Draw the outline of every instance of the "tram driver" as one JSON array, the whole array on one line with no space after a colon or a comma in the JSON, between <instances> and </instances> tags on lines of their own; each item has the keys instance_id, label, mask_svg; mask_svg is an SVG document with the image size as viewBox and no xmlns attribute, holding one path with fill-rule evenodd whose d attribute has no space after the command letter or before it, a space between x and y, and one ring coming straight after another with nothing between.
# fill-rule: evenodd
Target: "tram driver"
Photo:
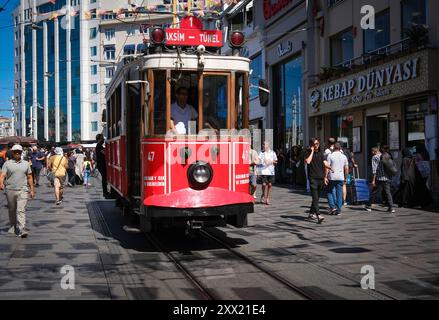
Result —
<instances>
[{"instance_id":1,"label":"tram driver","mask_svg":"<svg viewBox=\"0 0 439 320\"><path fill-rule=\"evenodd\" d=\"M189 105L188 103L189 90L185 87L179 87L176 92L176 100L171 106L171 128L175 133L180 134L195 134L195 132L190 132L189 122L198 120L198 113L193 106Z\"/></svg>"}]
</instances>

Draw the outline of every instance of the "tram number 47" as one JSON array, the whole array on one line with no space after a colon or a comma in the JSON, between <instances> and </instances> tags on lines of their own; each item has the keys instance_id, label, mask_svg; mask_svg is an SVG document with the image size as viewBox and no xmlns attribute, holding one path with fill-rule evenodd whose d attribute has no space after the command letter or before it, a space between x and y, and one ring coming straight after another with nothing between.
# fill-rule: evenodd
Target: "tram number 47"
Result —
<instances>
[{"instance_id":1,"label":"tram number 47","mask_svg":"<svg viewBox=\"0 0 439 320\"><path fill-rule=\"evenodd\" d=\"M148 161L152 162L154 161L155 153L156 152L148 152L148 158L147 156Z\"/></svg>"}]
</instances>

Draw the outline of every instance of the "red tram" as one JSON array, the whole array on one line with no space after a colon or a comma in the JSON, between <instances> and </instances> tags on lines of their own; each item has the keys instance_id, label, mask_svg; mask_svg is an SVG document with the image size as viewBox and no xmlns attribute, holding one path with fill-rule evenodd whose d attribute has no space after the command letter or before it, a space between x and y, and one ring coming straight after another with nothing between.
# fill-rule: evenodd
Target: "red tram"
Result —
<instances>
[{"instance_id":1,"label":"red tram","mask_svg":"<svg viewBox=\"0 0 439 320\"><path fill-rule=\"evenodd\" d=\"M197 228L230 224L240 228L247 225L247 214L253 212L254 198L248 193L249 173L249 156L250 144L248 131L249 113L249 60L236 54L228 56L222 55L203 46L193 47L167 47L163 38L165 31L156 29L151 32L153 43L148 53L125 63L118 71L107 88L107 137L106 152L108 181L112 192L126 212L136 212L140 217L141 230L148 232L159 226L184 226L188 228ZM182 132L178 130L173 115L177 101L179 88L185 88L187 95L187 105L193 106L197 114ZM238 34L234 45L239 46L242 34Z\"/></svg>"}]
</instances>

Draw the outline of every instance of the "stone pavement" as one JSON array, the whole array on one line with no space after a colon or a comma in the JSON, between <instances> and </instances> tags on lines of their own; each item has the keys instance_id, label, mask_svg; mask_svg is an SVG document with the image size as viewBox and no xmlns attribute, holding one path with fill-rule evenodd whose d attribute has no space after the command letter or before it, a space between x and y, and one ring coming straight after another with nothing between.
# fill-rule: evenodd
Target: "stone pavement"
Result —
<instances>
[{"instance_id":1,"label":"stone pavement","mask_svg":"<svg viewBox=\"0 0 439 320\"><path fill-rule=\"evenodd\" d=\"M347 206L341 216L325 216L325 223L319 225L305 221L311 200L309 195L284 188L274 188L273 205L269 206L257 204L255 213L250 220L250 226L246 231L255 234L260 238L276 242L278 246L324 270L336 273L359 283L362 277L361 268L366 265L372 266L375 270L376 289L398 299L439 299L439 213L410 209L397 209L396 214L387 213L386 208L378 207L371 214L364 210L362 206ZM321 199L321 207L327 208L326 200Z\"/></svg>"},{"instance_id":2,"label":"stone pavement","mask_svg":"<svg viewBox=\"0 0 439 320\"><path fill-rule=\"evenodd\" d=\"M399 299L439 299L439 213L402 209L394 215L379 211L367 213L359 208L348 206L340 217L327 217L324 224L318 225L305 221L310 202L310 196L284 188L274 188L272 206L256 204L256 213L249 216L249 227L245 229L224 228L216 231L225 233L229 239L238 239L240 250L257 253L258 258L280 273L321 294L322 298L349 298L362 299L375 298L359 288L361 267L365 265L373 266L376 272L376 289L380 292ZM8 216L4 195L0 195L0 299L198 299L197 294L165 257L149 247L143 235L124 231L123 226L130 222L124 218L111 200L102 200L99 187L84 188L80 186L66 190L65 201L60 207L54 205L53 190L46 185L37 188L37 199L29 202L28 215L29 239L20 239L6 233ZM75 290L63 290L60 285L62 277L61 268L67 264L75 268ZM99 182L95 180L93 184L98 186Z\"/></svg>"}]
</instances>

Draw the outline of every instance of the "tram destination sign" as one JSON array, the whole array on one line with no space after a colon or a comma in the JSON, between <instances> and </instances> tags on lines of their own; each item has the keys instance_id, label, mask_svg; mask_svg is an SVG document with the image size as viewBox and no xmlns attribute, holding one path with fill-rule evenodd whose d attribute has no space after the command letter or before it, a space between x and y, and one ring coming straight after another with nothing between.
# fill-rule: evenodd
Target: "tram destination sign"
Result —
<instances>
[{"instance_id":1,"label":"tram destination sign","mask_svg":"<svg viewBox=\"0 0 439 320\"><path fill-rule=\"evenodd\" d=\"M223 38L222 31L218 30L203 30L203 26L201 20L193 16L187 16L181 20L180 24L180 28L170 28L166 29L166 45L185 46L194 46L203 45L206 47L223 47Z\"/></svg>"}]
</instances>

